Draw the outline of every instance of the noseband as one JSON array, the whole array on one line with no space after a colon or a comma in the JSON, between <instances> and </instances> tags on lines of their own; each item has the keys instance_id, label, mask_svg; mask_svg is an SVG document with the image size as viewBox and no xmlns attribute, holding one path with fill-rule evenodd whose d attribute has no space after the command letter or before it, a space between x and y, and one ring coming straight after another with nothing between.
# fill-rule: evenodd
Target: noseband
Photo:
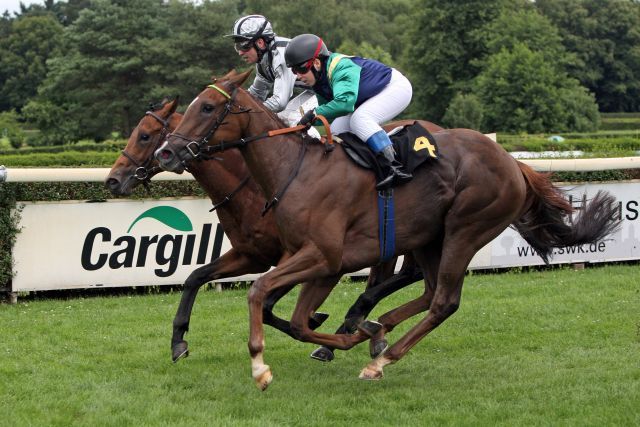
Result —
<instances>
[{"instance_id":1,"label":"noseband","mask_svg":"<svg viewBox=\"0 0 640 427\"><path fill-rule=\"evenodd\" d=\"M136 160L133 156L126 152L126 148L120 152L137 167L133 175L129 175L129 179L136 179L143 182L146 187L154 172L161 170L159 167L155 167L148 169L149 163L150 165L154 158L153 154L155 150L152 151L151 154L142 164ZM168 134L169 128L169 121L164 119L152 111L147 111L144 116L150 116L157 120L163 126L156 142L156 146L158 145L158 141L162 141Z\"/></svg>"}]
</instances>

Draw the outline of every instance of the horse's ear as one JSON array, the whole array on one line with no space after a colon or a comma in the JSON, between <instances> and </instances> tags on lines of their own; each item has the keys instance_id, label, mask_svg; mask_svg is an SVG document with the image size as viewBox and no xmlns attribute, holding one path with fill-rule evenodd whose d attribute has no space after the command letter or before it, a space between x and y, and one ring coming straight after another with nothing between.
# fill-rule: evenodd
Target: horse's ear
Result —
<instances>
[{"instance_id":1,"label":"horse's ear","mask_svg":"<svg viewBox=\"0 0 640 427\"><path fill-rule=\"evenodd\" d=\"M230 76L230 72L226 77L225 75L225 80L229 75L229 82L234 85L238 87L242 86L248 77L252 74L253 70L251 67L250 69L242 73L235 73L235 69L234 71L234 75Z\"/></svg>"},{"instance_id":2,"label":"horse's ear","mask_svg":"<svg viewBox=\"0 0 640 427\"><path fill-rule=\"evenodd\" d=\"M168 114L169 115L173 114L176 110L179 104L179 95L176 95L176 97L174 99L170 104L171 104Z\"/></svg>"}]
</instances>

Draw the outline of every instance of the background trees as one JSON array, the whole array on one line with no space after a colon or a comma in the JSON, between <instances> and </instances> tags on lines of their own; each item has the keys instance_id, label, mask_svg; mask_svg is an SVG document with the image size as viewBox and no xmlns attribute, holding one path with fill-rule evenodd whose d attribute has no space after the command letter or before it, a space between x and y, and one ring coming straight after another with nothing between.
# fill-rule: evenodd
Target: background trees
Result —
<instances>
[{"instance_id":1,"label":"background trees","mask_svg":"<svg viewBox=\"0 0 640 427\"><path fill-rule=\"evenodd\" d=\"M590 130L598 126L598 111L640 111L640 3L632 0L485 0L327 0L323 2L308 0L223 0L198 2L147 0L133 2L118 0L48 0L23 8L19 14L0 16L0 112L16 111L10 116L40 130L40 143L56 144L85 138L103 140L115 132L126 136L150 103L170 95L189 100L215 75L221 75L233 67L246 68L223 35L229 32L235 19L243 14L262 13L272 21L277 34L289 37L308 31L322 36L331 50L375 58L398 68L409 76L414 86L414 98L407 114L452 126L467 126L489 131L529 132Z\"/></svg>"}]
</instances>

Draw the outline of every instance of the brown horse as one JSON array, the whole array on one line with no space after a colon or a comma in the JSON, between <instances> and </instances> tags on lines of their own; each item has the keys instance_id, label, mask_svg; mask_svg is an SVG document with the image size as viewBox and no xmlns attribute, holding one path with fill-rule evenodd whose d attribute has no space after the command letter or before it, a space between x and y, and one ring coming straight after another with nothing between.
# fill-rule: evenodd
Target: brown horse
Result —
<instances>
[{"instance_id":1,"label":"brown horse","mask_svg":"<svg viewBox=\"0 0 640 427\"><path fill-rule=\"evenodd\" d=\"M266 201L256 185L248 180L249 175L241 155L236 150L222 153L214 159L196 163L190 169L197 181L207 192L217 209L219 219L234 248L211 264L202 267L193 272L186 281L184 291L173 323L172 358L174 362L188 355L188 345L183 335L188 331L190 317L198 290L203 284L216 279L239 276L251 272L264 272L278 261L282 253L272 212L263 217L260 212ZM115 195L129 195L137 185L147 183L159 170L153 154L166 134L174 130L182 118L181 114L175 112L178 105L177 99L171 102L165 102L156 111L148 111L133 131L121 156L117 159L105 181L106 187ZM410 257L406 257L400 272L394 276L395 259L372 268L366 291L350 309L346 317L349 325L360 323L380 300L394 291L421 279L421 275ZM264 308L264 322L292 336L291 325L273 314L273 306L289 289L283 288L269 295ZM332 348L322 348L312 352L312 358L327 361L333 360ZM326 317L321 313L314 313L310 319L312 327L318 327ZM387 342L381 340L375 343L374 354L382 350ZM353 330L353 325L347 328L342 324L336 333L342 333ZM432 131L443 129L433 124L427 124Z\"/></svg>"},{"instance_id":2,"label":"brown horse","mask_svg":"<svg viewBox=\"0 0 640 427\"><path fill-rule=\"evenodd\" d=\"M250 318L249 350L252 362L252 374L257 386L264 391L272 379L271 368L263 362L264 341L262 308L266 294L276 289L304 282L291 322L299 339L345 349L367 339L366 334L342 335L322 334L309 329L307 318L326 298L341 275L377 263L380 255L374 176L366 171L355 167L343 150L337 149L329 153L321 144L308 144L298 135L285 135L263 139L263 133L283 126L278 119L240 87L251 72L240 74L230 73L217 84L208 86L190 105L177 129L156 153L162 167L179 172L196 156L238 146L253 176L270 201L275 193L281 196L275 207L275 219L285 251L277 266L254 283L248 294ZM465 129L452 129L433 134L441 157L433 165L415 170L413 180L395 190L396 230L396 253L413 253L425 276L425 291L422 296L382 316L380 320L387 331L408 317L429 309L427 316L362 370L360 378L375 379L382 377L384 366L398 361L421 339L457 310L466 269L474 254L511 224L546 260L554 248L590 242L603 238L620 224L614 219L615 199L606 193L600 193L584 207L573 223L566 223L573 208L547 177L516 161L500 146L479 132ZM288 182L286 193L280 194Z\"/></svg>"}]
</instances>

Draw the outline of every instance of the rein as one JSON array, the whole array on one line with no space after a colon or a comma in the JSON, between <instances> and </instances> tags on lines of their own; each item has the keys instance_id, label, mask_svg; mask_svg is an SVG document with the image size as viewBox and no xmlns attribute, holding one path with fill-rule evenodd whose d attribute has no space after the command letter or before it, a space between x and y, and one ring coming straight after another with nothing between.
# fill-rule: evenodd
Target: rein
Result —
<instances>
[{"instance_id":1,"label":"rein","mask_svg":"<svg viewBox=\"0 0 640 427\"><path fill-rule=\"evenodd\" d=\"M246 176L241 182L238 187L231 192L231 193L224 197L222 201L218 203L213 205L213 206L209 211L209 212L213 212L214 211L225 204L231 201L236 194L249 182L250 176Z\"/></svg>"},{"instance_id":2,"label":"rein","mask_svg":"<svg viewBox=\"0 0 640 427\"><path fill-rule=\"evenodd\" d=\"M235 112L233 110L237 88L234 89L231 95L215 84L206 86L217 91L227 99L222 111L217 117L215 122L204 137L197 141L175 132L169 135L187 141L184 148L194 160L209 160L213 158L210 154L222 152L227 149L245 147L248 143L259 140L286 134L299 132L308 129L309 125L301 125L268 131L261 134L226 142L221 140L215 145L209 145L209 141L224 121L228 114L235 114L250 113L251 109L236 105L239 111ZM301 149L295 166L286 183L265 205L262 211L262 217L266 214L270 208L277 204L284 194L286 190L297 175L301 167L307 146L307 139L303 134ZM330 152L334 148L327 120L323 116L318 117L324 124L327 130L327 142L325 142L325 152ZM230 200L248 181L248 176L235 190L221 202L213 206L212 211ZM187 160L183 159L185 169Z\"/></svg>"}]
</instances>

